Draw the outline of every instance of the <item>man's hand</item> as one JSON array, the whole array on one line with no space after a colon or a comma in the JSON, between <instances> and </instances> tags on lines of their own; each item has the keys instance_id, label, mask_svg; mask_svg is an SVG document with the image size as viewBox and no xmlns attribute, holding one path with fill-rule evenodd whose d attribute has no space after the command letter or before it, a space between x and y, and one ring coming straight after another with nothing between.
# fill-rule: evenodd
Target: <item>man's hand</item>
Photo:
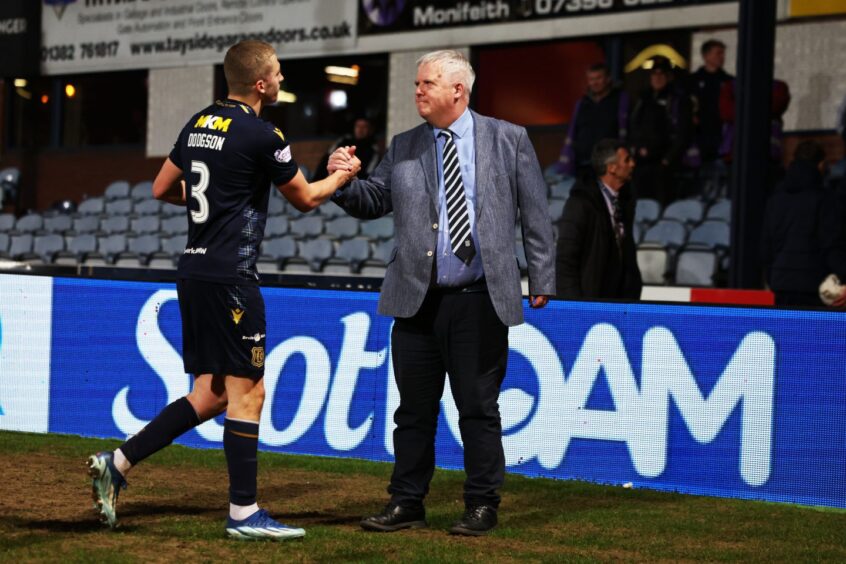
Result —
<instances>
[{"instance_id":1,"label":"man's hand","mask_svg":"<svg viewBox=\"0 0 846 564\"><path fill-rule=\"evenodd\" d=\"M358 158L353 156L349 162L350 168L346 172L346 183L354 180L361 169L361 162Z\"/></svg>"},{"instance_id":2,"label":"man's hand","mask_svg":"<svg viewBox=\"0 0 846 564\"><path fill-rule=\"evenodd\" d=\"M344 146L335 150L330 157L327 166L327 170L330 175L338 170L349 171L353 170L353 159L358 160L354 155L356 147L354 146ZM359 170L360 168L360 160L359 162Z\"/></svg>"},{"instance_id":3,"label":"man's hand","mask_svg":"<svg viewBox=\"0 0 846 564\"><path fill-rule=\"evenodd\" d=\"M530 307L534 309L539 309L544 307L548 304L549 296L543 295L538 296L530 296L529 301Z\"/></svg>"}]
</instances>

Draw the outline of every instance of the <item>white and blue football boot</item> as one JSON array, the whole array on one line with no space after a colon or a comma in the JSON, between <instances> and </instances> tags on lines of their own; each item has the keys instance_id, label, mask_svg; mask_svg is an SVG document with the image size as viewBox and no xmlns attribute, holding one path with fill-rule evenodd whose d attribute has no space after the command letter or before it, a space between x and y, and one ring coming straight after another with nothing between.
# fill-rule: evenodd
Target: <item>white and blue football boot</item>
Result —
<instances>
[{"instance_id":1,"label":"white and blue football boot","mask_svg":"<svg viewBox=\"0 0 846 564\"><path fill-rule=\"evenodd\" d=\"M241 520L234 520L230 516L227 520L226 531L227 536L240 540L282 540L300 538L305 535L305 531L301 528L292 527L278 522L271 517L265 510L261 509L245 519Z\"/></svg>"},{"instance_id":2,"label":"white and blue football boot","mask_svg":"<svg viewBox=\"0 0 846 564\"><path fill-rule=\"evenodd\" d=\"M116 508L119 491L127 488L127 482L114 465L112 452L98 452L87 459L88 472L92 479L92 496L94 503L94 508L97 512L102 522L112 528L117 526Z\"/></svg>"}]
</instances>

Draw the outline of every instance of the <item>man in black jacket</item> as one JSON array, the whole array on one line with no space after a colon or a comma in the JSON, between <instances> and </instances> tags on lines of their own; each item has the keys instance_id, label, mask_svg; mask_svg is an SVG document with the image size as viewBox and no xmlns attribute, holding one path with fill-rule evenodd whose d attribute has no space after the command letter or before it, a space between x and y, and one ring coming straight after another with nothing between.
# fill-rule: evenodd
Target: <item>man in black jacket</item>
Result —
<instances>
[{"instance_id":1,"label":"man in black jacket","mask_svg":"<svg viewBox=\"0 0 846 564\"><path fill-rule=\"evenodd\" d=\"M689 97L674 80L671 62L663 56L652 58L653 65L650 71L650 87L641 93L635 104L630 117L629 136L628 140L637 161L637 171L634 178L634 189L638 198L655 198L665 206L677 198L676 173L680 169L692 138L692 105Z\"/></svg>"},{"instance_id":2,"label":"man in black jacket","mask_svg":"<svg viewBox=\"0 0 846 564\"><path fill-rule=\"evenodd\" d=\"M762 259L767 271L767 281L775 296L777 305L794 306L822 306L818 291L820 283L831 273L846 281L846 241L834 194L823 186L824 150L815 141L804 141L797 146L794 157L785 178L769 201L765 211L762 247Z\"/></svg>"},{"instance_id":3,"label":"man in black jacket","mask_svg":"<svg viewBox=\"0 0 846 564\"><path fill-rule=\"evenodd\" d=\"M641 296L642 282L636 259L636 250L632 232L635 206L628 183L632 176L635 162L623 142L605 138L594 146L591 159L596 177L578 181L571 192L558 225L556 272L557 298L570 299L604 298L637 300Z\"/></svg>"}]
</instances>

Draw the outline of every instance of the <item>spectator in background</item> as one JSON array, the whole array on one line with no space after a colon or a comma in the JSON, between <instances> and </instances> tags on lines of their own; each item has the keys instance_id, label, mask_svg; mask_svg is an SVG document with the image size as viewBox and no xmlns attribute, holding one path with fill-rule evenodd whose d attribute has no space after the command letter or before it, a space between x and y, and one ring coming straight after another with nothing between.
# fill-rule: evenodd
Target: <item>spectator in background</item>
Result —
<instances>
[{"instance_id":1,"label":"spectator in background","mask_svg":"<svg viewBox=\"0 0 846 564\"><path fill-rule=\"evenodd\" d=\"M321 180L327 176L327 168L330 155L339 147L350 146L356 146L355 154L361 162L361 169L358 174L358 178L366 179L375 168L380 159L379 147L374 138L374 129L371 122L366 118L360 117L355 120L352 133L338 139L330 148L319 164L312 177L312 181Z\"/></svg>"},{"instance_id":2,"label":"spectator in background","mask_svg":"<svg viewBox=\"0 0 846 564\"><path fill-rule=\"evenodd\" d=\"M637 263L633 231L635 203L628 183L631 179L635 163L624 143L613 139L604 139L595 144L592 154L594 176L577 181L565 206L562 217L559 221L556 260L556 279L557 297L565 299L594 298L639 299L642 287L641 275Z\"/></svg>"},{"instance_id":3,"label":"spectator in background","mask_svg":"<svg viewBox=\"0 0 846 564\"><path fill-rule=\"evenodd\" d=\"M765 212L762 245L762 261L766 269L767 283L775 294L776 305L795 306L822 306L818 291L819 285L829 274L834 273L842 280L846 280L846 248L843 225L834 202L834 194L823 187L824 150L816 141L804 141L796 147L795 157L788 170L785 178L767 204Z\"/></svg>"},{"instance_id":4,"label":"spectator in background","mask_svg":"<svg viewBox=\"0 0 846 564\"><path fill-rule=\"evenodd\" d=\"M783 175L782 159L783 155L783 122L782 117L789 107L791 96L788 83L774 78L772 86L770 137L770 181L766 186L771 187L776 185ZM735 122L735 80L731 79L722 84L720 95L720 115L723 122L723 138L719 153L730 163L733 157Z\"/></svg>"},{"instance_id":5,"label":"spectator in background","mask_svg":"<svg viewBox=\"0 0 846 564\"><path fill-rule=\"evenodd\" d=\"M690 77L689 93L696 99L695 123L696 127L695 139L701 159L700 182L703 197L707 200L714 200L721 195L721 189L726 180L727 170L720 156L723 124L720 115L720 94L723 83L733 79L724 69L726 46L720 40L710 39L701 46L701 53L704 64Z\"/></svg>"},{"instance_id":6,"label":"spectator in background","mask_svg":"<svg viewBox=\"0 0 846 564\"><path fill-rule=\"evenodd\" d=\"M575 104L564 145L555 168L558 172L571 176L579 177L592 171L591 156L594 145L600 140L606 138L616 138L625 139L630 101L627 93L618 85L614 84L607 66L603 63L598 63L589 67L586 73L587 85L587 93Z\"/></svg>"},{"instance_id":7,"label":"spectator in background","mask_svg":"<svg viewBox=\"0 0 846 564\"><path fill-rule=\"evenodd\" d=\"M650 87L641 93L632 110L629 128L629 143L637 163L633 183L637 198L655 198L665 206L676 198L675 176L681 165L692 138L692 106L689 96L673 81L672 66L667 58L659 56L653 58L650 73Z\"/></svg>"}]
</instances>

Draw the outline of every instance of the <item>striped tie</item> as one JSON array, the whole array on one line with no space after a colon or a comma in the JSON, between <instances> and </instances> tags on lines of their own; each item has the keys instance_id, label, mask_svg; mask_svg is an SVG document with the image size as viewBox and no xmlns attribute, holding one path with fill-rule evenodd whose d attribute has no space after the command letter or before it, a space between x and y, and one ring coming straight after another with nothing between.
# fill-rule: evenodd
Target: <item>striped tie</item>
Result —
<instances>
[{"instance_id":1,"label":"striped tie","mask_svg":"<svg viewBox=\"0 0 846 564\"><path fill-rule=\"evenodd\" d=\"M444 138L443 157L443 173L448 222L451 248L454 254L466 264L469 264L476 253L471 234L469 216L456 147L452 137L452 132L447 129L441 131L439 135Z\"/></svg>"}]
</instances>

